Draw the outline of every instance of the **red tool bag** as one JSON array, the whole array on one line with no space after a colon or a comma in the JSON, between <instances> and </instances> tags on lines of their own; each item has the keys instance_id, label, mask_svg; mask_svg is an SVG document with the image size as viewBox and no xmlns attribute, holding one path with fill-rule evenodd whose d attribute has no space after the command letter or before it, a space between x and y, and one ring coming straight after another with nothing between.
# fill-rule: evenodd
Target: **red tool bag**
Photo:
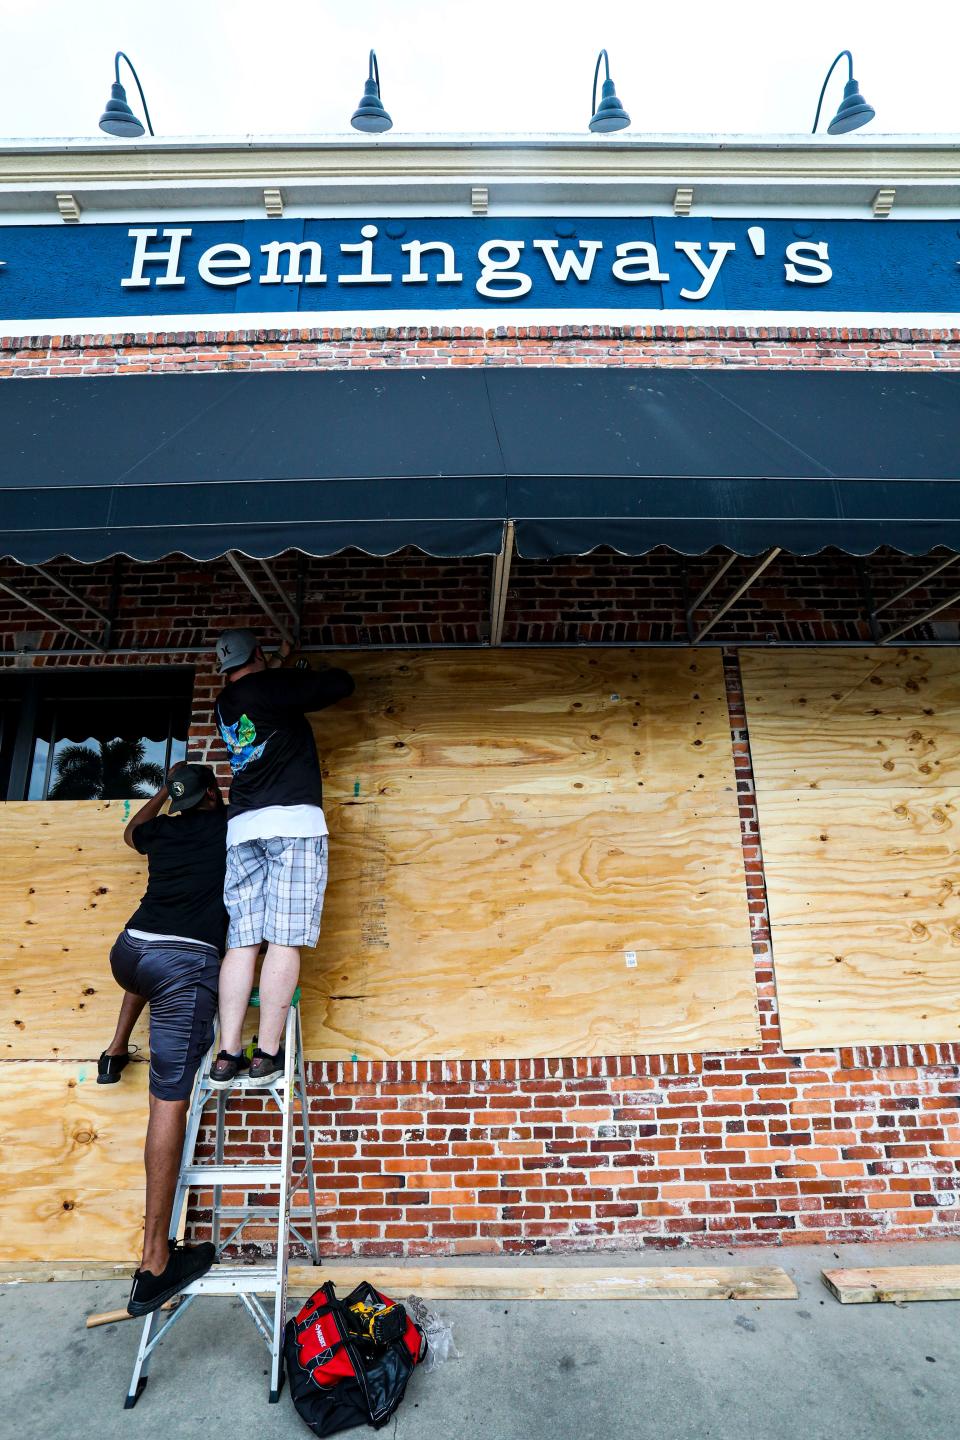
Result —
<instances>
[{"instance_id":1,"label":"red tool bag","mask_svg":"<svg viewBox=\"0 0 960 1440\"><path fill-rule=\"evenodd\" d=\"M352 1341L344 1313L357 1302L373 1305L393 1303L364 1281L342 1300L338 1300L332 1282L315 1292L286 1327L284 1346L285 1366L293 1400L299 1414L316 1436L329 1436L364 1423L379 1429L386 1424L402 1401L410 1374L426 1353L426 1339L417 1325L408 1317L404 1333L391 1343L371 1350Z\"/></svg>"}]
</instances>

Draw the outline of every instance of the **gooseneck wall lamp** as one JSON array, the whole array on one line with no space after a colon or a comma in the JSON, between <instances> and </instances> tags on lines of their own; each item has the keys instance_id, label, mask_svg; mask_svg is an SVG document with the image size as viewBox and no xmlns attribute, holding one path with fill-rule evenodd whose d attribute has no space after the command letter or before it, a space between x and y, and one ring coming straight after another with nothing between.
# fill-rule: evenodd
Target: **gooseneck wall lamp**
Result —
<instances>
[{"instance_id":1,"label":"gooseneck wall lamp","mask_svg":"<svg viewBox=\"0 0 960 1440\"><path fill-rule=\"evenodd\" d=\"M843 98L836 114L827 128L827 133L833 135L847 133L864 125L874 118L875 110L865 101L860 92L858 84L854 77L852 55L849 50L843 50L835 59L829 69L820 92L812 133L816 133L827 85L835 68L842 58L846 57L848 62L848 79L845 85Z\"/></svg>"},{"instance_id":2,"label":"gooseneck wall lamp","mask_svg":"<svg viewBox=\"0 0 960 1440\"><path fill-rule=\"evenodd\" d=\"M137 85L149 134L155 136L142 86L134 66L125 52L119 51L115 57L115 80L111 87L111 95L99 120L99 128L107 134L122 138L138 138L144 134L144 125L133 112L127 101L125 89L120 82L120 59L125 61Z\"/></svg>"},{"instance_id":3,"label":"gooseneck wall lamp","mask_svg":"<svg viewBox=\"0 0 960 1440\"><path fill-rule=\"evenodd\" d=\"M380 133L391 129L393 122L383 105L380 92L380 79L376 52L372 49L369 54L369 71L362 98L351 119L351 127L366 133Z\"/></svg>"},{"instance_id":4,"label":"gooseneck wall lamp","mask_svg":"<svg viewBox=\"0 0 960 1440\"><path fill-rule=\"evenodd\" d=\"M623 129L630 125L630 118L616 95L614 83L610 76L609 58L606 49L602 49L598 56L595 68L592 91L590 131L596 133L606 133ZM605 77L602 88L602 97L598 108L597 104L597 84L601 62L605 63Z\"/></svg>"}]
</instances>

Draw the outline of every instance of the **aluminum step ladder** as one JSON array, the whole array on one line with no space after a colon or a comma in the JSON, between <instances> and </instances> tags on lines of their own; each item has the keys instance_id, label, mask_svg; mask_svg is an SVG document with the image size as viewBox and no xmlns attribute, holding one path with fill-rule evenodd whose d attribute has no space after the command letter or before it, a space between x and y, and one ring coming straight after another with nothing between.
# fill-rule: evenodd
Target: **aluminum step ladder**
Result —
<instances>
[{"instance_id":1,"label":"aluminum step ladder","mask_svg":"<svg viewBox=\"0 0 960 1440\"><path fill-rule=\"evenodd\" d=\"M320 1263L311 1137L306 1094L298 987L288 1011L284 1037L285 1067L283 1078L269 1086L245 1087L242 1082L228 1089L213 1088L208 1075L217 1048L213 1045L206 1056L194 1086L170 1228L171 1239L176 1236L190 1189L213 1188L212 1239L217 1251L217 1262L204 1276L186 1286L172 1313L155 1310L145 1320L125 1407L132 1409L147 1385L150 1356L169 1330L199 1295L239 1296L271 1354L269 1402L277 1402L283 1384L282 1348L286 1314L289 1242L291 1234L308 1249L315 1265ZM283 1119L280 1162L272 1164L245 1164L225 1162L226 1109L231 1094L271 1095ZM257 1265L219 1264L223 1251L241 1235L247 1223L275 1218L277 1227L275 1263ZM223 1188L278 1189L276 1205L223 1206ZM195 1153L205 1109L212 1100L216 1105L214 1161L196 1164ZM306 1182L310 1216L309 1240L290 1220L291 1199ZM299 1098L304 1155L304 1168L293 1174L293 1108ZM255 990L250 1005L259 1006L259 994Z\"/></svg>"}]
</instances>

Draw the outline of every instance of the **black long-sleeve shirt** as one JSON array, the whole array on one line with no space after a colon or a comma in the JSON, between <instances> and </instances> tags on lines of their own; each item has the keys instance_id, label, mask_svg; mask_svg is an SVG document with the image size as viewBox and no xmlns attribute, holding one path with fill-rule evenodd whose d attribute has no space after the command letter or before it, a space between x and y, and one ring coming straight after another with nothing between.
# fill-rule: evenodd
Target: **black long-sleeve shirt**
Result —
<instances>
[{"instance_id":1,"label":"black long-sleeve shirt","mask_svg":"<svg viewBox=\"0 0 960 1440\"><path fill-rule=\"evenodd\" d=\"M313 733L305 714L327 707L349 696L354 690L353 678L341 668L321 670L277 669L252 673L227 684L217 700L215 712L219 730L229 752L233 777L230 794L229 817L269 806L322 805L321 770Z\"/></svg>"}]
</instances>

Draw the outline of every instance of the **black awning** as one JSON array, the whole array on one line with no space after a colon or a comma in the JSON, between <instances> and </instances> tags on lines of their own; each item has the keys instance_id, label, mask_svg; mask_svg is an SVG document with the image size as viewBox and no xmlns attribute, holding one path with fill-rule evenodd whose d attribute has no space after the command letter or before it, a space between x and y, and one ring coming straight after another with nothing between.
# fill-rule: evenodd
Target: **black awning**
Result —
<instances>
[{"instance_id":1,"label":"black awning","mask_svg":"<svg viewBox=\"0 0 960 1440\"><path fill-rule=\"evenodd\" d=\"M638 555L662 544L692 555L719 545L748 555L776 545L799 554L834 546L859 555L884 545L915 554L943 545L960 551L960 381L944 373L516 367L477 370L260 372L6 381L0 387L0 552L37 564L63 553L88 562L121 552L146 561L177 551L205 560L232 550L263 558L293 547L318 556L352 546L383 555L411 545L436 555L481 555L499 550L504 520L515 520L518 552L529 557L582 554L601 545Z\"/></svg>"},{"instance_id":2,"label":"black awning","mask_svg":"<svg viewBox=\"0 0 960 1440\"><path fill-rule=\"evenodd\" d=\"M485 386L453 372L297 372L13 380L0 388L0 550L27 564L64 554L89 562L120 553L148 562L175 551L206 560L233 550L261 559L292 548L323 556L353 546L381 555L414 545L436 556L491 555L502 547L506 481Z\"/></svg>"}]
</instances>

